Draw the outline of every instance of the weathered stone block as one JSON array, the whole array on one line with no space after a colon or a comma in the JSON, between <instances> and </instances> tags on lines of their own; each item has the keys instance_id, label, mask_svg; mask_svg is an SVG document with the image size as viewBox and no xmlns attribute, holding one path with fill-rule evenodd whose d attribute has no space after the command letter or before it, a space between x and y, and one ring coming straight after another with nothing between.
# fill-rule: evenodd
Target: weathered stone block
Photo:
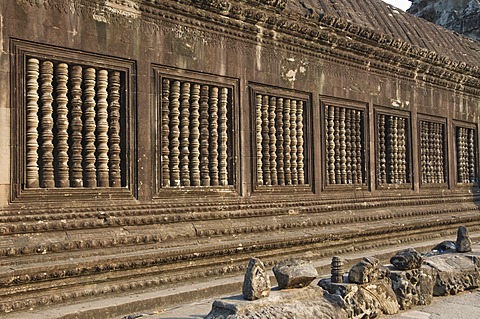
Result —
<instances>
[{"instance_id":1,"label":"weathered stone block","mask_svg":"<svg viewBox=\"0 0 480 319\"><path fill-rule=\"evenodd\" d=\"M326 298L338 304L346 312L348 317L353 319L360 318L364 319L371 318L376 318L382 314L394 314L398 312L399 308L395 294L393 291L389 280L378 280L378 282L359 285L360 284L342 283L331 283L330 279L324 279L319 282L319 285L326 290Z\"/></svg>"},{"instance_id":2,"label":"weathered stone block","mask_svg":"<svg viewBox=\"0 0 480 319\"><path fill-rule=\"evenodd\" d=\"M467 228L464 226L459 226L457 232L457 238L455 246L456 246L456 251L459 252L472 252L472 247L471 249L472 244L471 240L469 237Z\"/></svg>"},{"instance_id":3,"label":"weathered stone block","mask_svg":"<svg viewBox=\"0 0 480 319\"><path fill-rule=\"evenodd\" d=\"M271 284L270 279L265 268L264 264L259 259L255 258L251 258L246 273L245 273L242 291L243 297L248 300L254 300L269 296Z\"/></svg>"},{"instance_id":4,"label":"weathered stone block","mask_svg":"<svg viewBox=\"0 0 480 319\"><path fill-rule=\"evenodd\" d=\"M436 279L433 292L433 296L442 296L450 294L456 294L467 289L479 287L480 283L480 273L476 263L476 257L472 256L468 256L461 254L443 254L445 255L440 255L428 257L425 262L436 271Z\"/></svg>"},{"instance_id":5,"label":"weathered stone block","mask_svg":"<svg viewBox=\"0 0 480 319\"><path fill-rule=\"evenodd\" d=\"M306 319L348 319L345 311L336 304L330 302L323 297L324 291L321 287L311 286L301 289L273 291L269 298L265 298L252 301L248 301L236 299L217 300L213 303L211 312L204 319L258 319L262 318L275 319L295 319L299 318Z\"/></svg>"},{"instance_id":6,"label":"weathered stone block","mask_svg":"<svg viewBox=\"0 0 480 319\"><path fill-rule=\"evenodd\" d=\"M280 289L299 288L307 286L317 277L318 277L318 273L314 266L309 262L302 260L287 260L279 263L273 268L273 271L279 287Z\"/></svg>"},{"instance_id":7,"label":"weathered stone block","mask_svg":"<svg viewBox=\"0 0 480 319\"><path fill-rule=\"evenodd\" d=\"M423 262L423 258L419 252L412 248L408 248L408 249L397 252L395 256L390 259L391 264L396 268L401 270L405 270L416 269L420 268Z\"/></svg>"},{"instance_id":8,"label":"weathered stone block","mask_svg":"<svg viewBox=\"0 0 480 319\"><path fill-rule=\"evenodd\" d=\"M379 275L379 259L372 257L365 257L350 269L348 276L348 281L351 283L356 283L361 284L374 282L378 279Z\"/></svg>"},{"instance_id":9,"label":"weathered stone block","mask_svg":"<svg viewBox=\"0 0 480 319\"><path fill-rule=\"evenodd\" d=\"M433 291L436 275L433 269L428 266L423 266L419 269L405 270L391 270L390 277L393 290L396 295L398 304L402 310L409 309L417 305L426 305L430 304L433 298Z\"/></svg>"}]
</instances>

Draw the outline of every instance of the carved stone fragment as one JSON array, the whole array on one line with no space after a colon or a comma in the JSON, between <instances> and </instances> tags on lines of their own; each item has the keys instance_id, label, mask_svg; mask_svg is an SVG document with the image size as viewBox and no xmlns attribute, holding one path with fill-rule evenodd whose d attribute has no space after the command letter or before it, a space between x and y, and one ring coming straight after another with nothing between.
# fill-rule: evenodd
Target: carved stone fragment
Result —
<instances>
[{"instance_id":1,"label":"carved stone fragment","mask_svg":"<svg viewBox=\"0 0 480 319\"><path fill-rule=\"evenodd\" d=\"M391 264L396 268L401 270L405 270L416 269L420 268L423 262L423 258L421 254L412 248L408 248L408 249L397 252L395 256L390 259Z\"/></svg>"},{"instance_id":2,"label":"carved stone fragment","mask_svg":"<svg viewBox=\"0 0 480 319\"><path fill-rule=\"evenodd\" d=\"M348 281L351 283L356 283L360 284L369 283L375 282L379 276L379 259L372 257L365 257L350 269L348 276Z\"/></svg>"},{"instance_id":3,"label":"carved stone fragment","mask_svg":"<svg viewBox=\"0 0 480 319\"><path fill-rule=\"evenodd\" d=\"M303 260L294 259L292 260L286 260L279 263L273 268L273 271L277 281L280 289L299 288L307 286L318 276L317 270L315 268L312 264L308 262Z\"/></svg>"},{"instance_id":4,"label":"carved stone fragment","mask_svg":"<svg viewBox=\"0 0 480 319\"><path fill-rule=\"evenodd\" d=\"M464 226L459 226L457 231L456 248L457 252L468 252L472 251L472 242L468 234L468 229Z\"/></svg>"},{"instance_id":5,"label":"carved stone fragment","mask_svg":"<svg viewBox=\"0 0 480 319\"><path fill-rule=\"evenodd\" d=\"M270 280L264 265L259 259L255 258L251 258L246 273L245 273L242 291L243 297L248 300L254 300L269 296L271 287Z\"/></svg>"},{"instance_id":6,"label":"carved stone fragment","mask_svg":"<svg viewBox=\"0 0 480 319\"><path fill-rule=\"evenodd\" d=\"M436 275L432 268L425 266L420 267L422 268L409 270L391 270L390 277L393 289L397 297L398 304L402 310L406 310L418 305L427 305L431 303L433 299L433 291Z\"/></svg>"}]
</instances>

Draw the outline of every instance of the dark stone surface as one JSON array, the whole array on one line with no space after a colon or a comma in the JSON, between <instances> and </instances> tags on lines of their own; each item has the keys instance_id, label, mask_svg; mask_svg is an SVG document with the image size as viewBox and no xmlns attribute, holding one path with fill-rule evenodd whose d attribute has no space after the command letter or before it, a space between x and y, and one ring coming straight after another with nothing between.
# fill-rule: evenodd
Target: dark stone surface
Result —
<instances>
[{"instance_id":1,"label":"dark stone surface","mask_svg":"<svg viewBox=\"0 0 480 319\"><path fill-rule=\"evenodd\" d=\"M318 276L317 270L315 268L311 263L306 261L297 259L291 260L286 260L279 263L273 268L273 271L277 281L280 289L299 288L307 286Z\"/></svg>"},{"instance_id":2,"label":"dark stone surface","mask_svg":"<svg viewBox=\"0 0 480 319\"><path fill-rule=\"evenodd\" d=\"M379 276L379 262L377 258L371 257L364 257L360 262L353 266L349 272L348 277L348 282L361 284L375 282Z\"/></svg>"},{"instance_id":3,"label":"dark stone surface","mask_svg":"<svg viewBox=\"0 0 480 319\"><path fill-rule=\"evenodd\" d=\"M456 250L459 252L471 252L472 248L472 242L468 234L468 229L464 226L460 226L458 229L457 234L457 238L455 246L456 246Z\"/></svg>"},{"instance_id":4,"label":"dark stone surface","mask_svg":"<svg viewBox=\"0 0 480 319\"><path fill-rule=\"evenodd\" d=\"M434 247L432 250L433 253L443 253L456 252L456 243L452 241L446 240L448 241L443 241Z\"/></svg>"},{"instance_id":5,"label":"dark stone surface","mask_svg":"<svg viewBox=\"0 0 480 319\"><path fill-rule=\"evenodd\" d=\"M390 259L391 264L396 268L401 270L405 270L416 269L420 268L423 262L423 258L419 252L412 248L411 248L397 252L397 254Z\"/></svg>"},{"instance_id":6,"label":"dark stone surface","mask_svg":"<svg viewBox=\"0 0 480 319\"><path fill-rule=\"evenodd\" d=\"M252 258L249 263L247 270L245 274L244 279L242 290L242 294L245 299L250 300L254 300L269 296L270 292L270 279L268 275L264 265L261 260L256 258Z\"/></svg>"}]
</instances>

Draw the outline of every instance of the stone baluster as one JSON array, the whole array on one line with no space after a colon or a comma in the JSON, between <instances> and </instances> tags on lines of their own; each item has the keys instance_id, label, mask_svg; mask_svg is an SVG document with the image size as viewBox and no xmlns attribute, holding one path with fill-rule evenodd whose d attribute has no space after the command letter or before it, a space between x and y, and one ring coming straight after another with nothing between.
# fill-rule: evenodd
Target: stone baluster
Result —
<instances>
[{"instance_id":1,"label":"stone baluster","mask_svg":"<svg viewBox=\"0 0 480 319\"><path fill-rule=\"evenodd\" d=\"M328 162L327 160L328 166L328 177L327 181L331 184L336 184L335 171L335 138L334 134L335 130L334 121L334 106L327 106L326 113L328 113L328 119L327 126L328 130L327 135L327 150Z\"/></svg>"},{"instance_id":2,"label":"stone baluster","mask_svg":"<svg viewBox=\"0 0 480 319\"><path fill-rule=\"evenodd\" d=\"M257 173L256 171L257 177L257 185L264 185L262 163L263 165L262 132L262 94L256 94L255 99L255 103L256 111L255 115L256 133L256 155L257 161L256 160Z\"/></svg>"},{"instance_id":3,"label":"stone baluster","mask_svg":"<svg viewBox=\"0 0 480 319\"><path fill-rule=\"evenodd\" d=\"M86 187L97 187L96 170L96 160L95 153L96 149L95 144L96 140L95 131L96 130L95 113L95 92L96 70L93 68L88 68L84 70L84 92L85 98L84 107L84 141L85 143L84 150L85 184Z\"/></svg>"},{"instance_id":4,"label":"stone baluster","mask_svg":"<svg viewBox=\"0 0 480 319\"><path fill-rule=\"evenodd\" d=\"M352 161L351 140L351 109L346 109L345 112L345 145L346 161L345 166L346 164L346 183L349 184L353 184L352 175L352 164L351 166Z\"/></svg>"},{"instance_id":5,"label":"stone baluster","mask_svg":"<svg viewBox=\"0 0 480 319\"><path fill-rule=\"evenodd\" d=\"M283 138L284 133L283 104L284 98L278 97L276 103L276 140L277 162L277 167L278 185L285 185L284 159L284 136Z\"/></svg>"},{"instance_id":6,"label":"stone baluster","mask_svg":"<svg viewBox=\"0 0 480 319\"><path fill-rule=\"evenodd\" d=\"M96 127L97 135L96 133L97 143L97 177L99 187L109 187L108 146L108 104L107 100L108 96L107 90L108 84L108 71L103 69L98 71L97 80L97 93L96 116L97 120Z\"/></svg>"},{"instance_id":7,"label":"stone baluster","mask_svg":"<svg viewBox=\"0 0 480 319\"><path fill-rule=\"evenodd\" d=\"M162 78L162 89L161 112L162 116L161 139L161 150L162 182L162 186L166 187L170 186L170 129L169 125L170 109L170 80L166 78Z\"/></svg>"},{"instance_id":8,"label":"stone baluster","mask_svg":"<svg viewBox=\"0 0 480 319\"><path fill-rule=\"evenodd\" d=\"M399 179L401 183L407 183L406 168L406 139L405 135L406 131L405 129L406 125L406 119L404 118L399 118L399 127L398 131L399 141Z\"/></svg>"},{"instance_id":9,"label":"stone baluster","mask_svg":"<svg viewBox=\"0 0 480 319\"><path fill-rule=\"evenodd\" d=\"M270 158L270 151L269 146L270 148L269 124L269 117L268 119L269 114L268 109L269 111L269 96L263 96L262 107L262 147L263 157L262 155L263 161L263 179L265 185L271 185Z\"/></svg>"},{"instance_id":10,"label":"stone baluster","mask_svg":"<svg viewBox=\"0 0 480 319\"><path fill-rule=\"evenodd\" d=\"M290 119L291 103L291 99L285 99L284 102L283 112L284 132L284 148L283 146L284 152L284 160L285 182L286 185L292 185L291 166L291 142Z\"/></svg>"},{"instance_id":11,"label":"stone baluster","mask_svg":"<svg viewBox=\"0 0 480 319\"><path fill-rule=\"evenodd\" d=\"M447 181L445 177L447 176L446 167L444 164L445 159L444 158L444 125L440 124L437 124L438 147L438 152L439 166L439 182L443 183Z\"/></svg>"},{"instance_id":12,"label":"stone baluster","mask_svg":"<svg viewBox=\"0 0 480 319\"><path fill-rule=\"evenodd\" d=\"M398 137L398 117L396 116L392 116L393 120L392 132L393 138L392 142L393 142L392 148L393 158L393 183L398 184L399 182L399 158Z\"/></svg>"},{"instance_id":13,"label":"stone baluster","mask_svg":"<svg viewBox=\"0 0 480 319\"><path fill-rule=\"evenodd\" d=\"M228 102L228 95L229 93L228 88L224 87L220 89L219 108L219 166L219 181L220 185L224 186L228 185L228 164L227 160L228 154L228 136L227 132L228 126L228 119L227 115L228 109L227 110Z\"/></svg>"},{"instance_id":14,"label":"stone baluster","mask_svg":"<svg viewBox=\"0 0 480 319\"><path fill-rule=\"evenodd\" d=\"M200 178L201 186L210 186L209 157L209 106L208 102L210 93L209 92L209 86L202 84L200 92Z\"/></svg>"},{"instance_id":15,"label":"stone baluster","mask_svg":"<svg viewBox=\"0 0 480 319\"><path fill-rule=\"evenodd\" d=\"M171 85L170 92L170 174L171 178L170 183L171 186L180 186L180 132L180 81L173 81Z\"/></svg>"},{"instance_id":16,"label":"stone baluster","mask_svg":"<svg viewBox=\"0 0 480 319\"><path fill-rule=\"evenodd\" d=\"M69 125L68 118L68 96L67 98L68 89L67 85L68 79L68 65L64 63L61 63L57 65L55 72L56 88L56 111L57 117L56 121L57 127L57 146L56 150L57 164L57 174L58 178L57 183L58 187L70 187L69 174L69 167L68 163L69 159L68 152L69 152L68 135L68 129Z\"/></svg>"},{"instance_id":17,"label":"stone baluster","mask_svg":"<svg viewBox=\"0 0 480 319\"><path fill-rule=\"evenodd\" d=\"M71 183L72 187L83 187L83 169L82 164L83 158L82 154L83 148L82 144L83 142L83 137L82 130L83 132L82 109L82 75L83 71L82 67L77 65L72 67L71 74L71 149Z\"/></svg>"},{"instance_id":18,"label":"stone baluster","mask_svg":"<svg viewBox=\"0 0 480 319\"><path fill-rule=\"evenodd\" d=\"M425 133L424 122L422 121L421 120L419 125L420 131L420 161L421 177L421 181L422 183L426 183L426 164L425 143Z\"/></svg>"},{"instance_id":19,"label":"stone baluster","mask_svg":"<svg viewBox=\"0 0 480 319\"><path fill-rule=\"evenodd\" d=\"M463 145L462 136L463 132L462 128L457 128L456 142L457 144L457 176L458 180L460 183L464 183L464 175L463 154Z\"/></svg>"},{"instance_id":20,"label":"stone baluster","mask_svg":"<svg viewBox=\"0 0 480 319\"><path fill-rule=\"evenodd\" d=\"M42 135L41 133L42 166L42 187L49 188L55 187L54 170L54 159L53 152L54 148L53 143L53 108L52 106L53 98L52 94L53 90L53 63L49 61L42 62L40 71L41 77L41 91L42 93L41 98L42 106L41 110L42 116L41 121Z\"/></svg>"},{"instance_id":21,"label":"stone baluster","mask_svg":"<svg viewBox=\"0 0 480 319\"><path fill-rule=\"evenodd\" d=\"M276 129L275 125L276 107L276 98L270 95L269 102L268 114L269 128L269 143L270 161L271 185L278 185L277 170L277 162L276 139Z\"/></svg>"},{"instance_id":22,"label":"stone baluster","mask_svg":"<svg viewBox=\"0 0 480 319\"><path fill-rule=\"evenodd\" d=\"M120 155L121 151L121 144L120 107L120 89L121 83L120 72L116 71L112 71L109 73L108 86L108 123L109 173L110 187L121 187L121 159ZM162 117L162 131L166 126L167 131L162 133L162 143L166 138L167 142L166 146L162 145L162 163L163 167L166 165L166 171L162 175L163 179L166 183L169 179L168 164L168 95L169 89L167 89L166 103L166 124ZM162 99L163 104L165 97L163 94ZM166 156L166 164L163 162ZM163 105L162 106L162 112L164 112ZM163 154L166 149L167 154ZM165 186L169 186L168 182Z\"/></svg>"},{"instance_id":23,"label":"stone baluster","mask_svg":"<svg viewBox=\"0 0 480 319\"><path fill-rule=\"evenodd\" d=\"M190 132L189 128L190 124L190 88L191 86L189 82L183 82L181 86L180 97L180 180L181 186L190 186L190 171L189 167L190 163L189 156L190 156L189 145Z\"/></svg>"},{"instance_id":24,"label":"stone baluster","mask_svg":"<svg viewBox=\"0 0 480 319\"><path fill-rule=\"evenodd\" d=\"M303 123L304 101L298 101L297 104L297 160L298 184L301 185L305 184L304 156L304 127Z\"/></svg>"},{"instance_id":25,"label":"stone baluster","mask_svg":"<svg viewBox=\"0 0 480 319\"><path fill-rule=\"evenodd\" d=\"M209 129L210 135L209 169L210 169L211 186L219 186L219 180L218 159L219 155L218 150L218 112L218 103L219 91L218 87L212 87L210 91L209 107L210 113Z\"/></svg>"},{"instance_id":26,"label":"stone baluster","mask_svg":"<svg viewBox=\"0 0 480 319\"><path fill-rule=\"evenodd\" d=\"M298 181L297 148L298 141L297 140L297 122L296 118L297 106L297 100L291 100L290 111L290 124L291 146L291 177L293 186L298 184Z\"/></svg>"},{"instance_id":27,"label":"stone baluster","mask_svg":"<svg viewBox=\"0 0 480 319\"><path fill-rule=\"evenodd\" d=\"M469 171L468 167L469 163L468 158L468 143L467 139L468 133L468 129L462 127L461 132L462 130L461 138L461 142L462 148L461 146L462 154L462 162L461 162L463 169L463 174L462 178L464 183L468 182L469 178Z\"/></svg>"},{"instance_id":28,"label":"stone baluster","mask_svg":"<svg viewBox=\"0 0 480 319\"><path fill-rule=\"evenodd\" d=\"M472 183L476 182L476 158L475 153L476 155L475 148L475 130L473 129L468 129L468 162L469 174L468 182Z\"/></svg>"},{"instance_id":29,"label":"stone baluster","mask_svg":"<svg viewBox=\"0 0 480 319\"><path fill-rule=\"evenodd\" d=\"M38 82L40 73L40 60L33 58L29 58L27 64L26 71L27 77L26 81L27 91L26 95L27 103L26 126L27 124L26 143L27 148L26 155L26 188L37 188L40 186L39 179L39 170L38 161L39 157L38 152L39 148L38 141L38 128L39 124L38 115L39 108L38 103L39 97L38 92L39 86Z\"/></svg>"},{"instance_id":30,"label":"stone baluster","mask_svg":"<svg viewBox=\"0 0 480 319\"><path fill-rule=\"evenodd\" d=\"M200 106L199 102L200 98L200 84L193 84L191 87L191 94L190 92L191 100L190 125L190 163L191 167L190 174L191 172L190 185L193 186L201 186L200 177L200 120L199 122L200 114Z\"/></svg>"},{"instance_id":31,"label":"stone baluster","mask_svg":"<svg viewBox=\"0 0 480 319\"><path fill-rule=\"evenodd\" d=\"M340 170L341 184L347 184L346 163L346 137L345 122L346 118L345 113L345 109L346 108L343 107L339 108L339 140L338 142L340 150Z\"/></svg>"},{"instance_id":32,"label":"stone baluster","mask_svg":"<svg viewBox=\"0 0 480 319\"><path fill-rule=\"evenodd\" d=\"M334 107L334 129L335 155L334 159L335 167L335 178L336 184L341 184L341 175L340 156L340 133L339 126L340 128L339 114L340 108L338 107Z\"/></svg>"},{"instance_id":33,"label":"stone baluster","mask_svg":"<svg viewBox=\"0 0 480 319\"><path fill-rule=\"evenodd\" d=\"M334 256L332 257L331 268L331 282L334 283L343 283L343 274L344 276L343 262L339 256Z\"/></svg>"},{"instance_id":34,"label":"stone baluster","mask_svg":"<svg viewBox=\"0 0 480 319\"><path fill-rule=\"evenodd\" d=\"M358 178L357 174L358 170L357 169L360 164L357 160L357 150L357 137L357 130L355 122L356 112L356 110L351 110L351 153L352 161L351 159L352 171L352 179L354 184L357 184Z\"/></svg>"},{"instance_id":35,"label":"stone baluster","mask_svg":"<svg viewBox=\"0 0 480 319\"><path fill-rule=\"evenodd\" d=\"M356 144L357 165L356 164L357 172L357 183L362 185L363 181L363 172L364 164L362 146L362 131L361 127L362 113L361 111L355 111L355 117L356 139Z\"/></svg>"},{"instance_id":36,"label":"stone baluster","mask_svg":"<svg viewBox=\"0 0 480 319\"><path fill-rule=\"evenodd\" d=\"M385 115L380 114L378 117L378 125L379 147L379 151L378 158L379 156L378 169L378 184L382 185L387 183L386 166L386 141L385 136L386 138L385 129Z\"/></svg>"}]
</instances>

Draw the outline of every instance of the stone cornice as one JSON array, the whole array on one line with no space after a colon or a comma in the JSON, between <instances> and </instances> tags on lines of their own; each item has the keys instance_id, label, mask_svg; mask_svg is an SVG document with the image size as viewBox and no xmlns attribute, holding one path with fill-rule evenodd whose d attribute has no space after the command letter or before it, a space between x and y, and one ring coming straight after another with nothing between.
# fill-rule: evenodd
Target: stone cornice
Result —
<instances>
[{"instance_id":1,"label":"stone cornice","mask_svg":"<svg viewBox=\"0 0 480 319\"><path fill-rule=\"evenodd\" d=\"M18 1L48 8L56 8L67 13L74 7L79 11L87 7L94 11L114 16L111 20L127 25L122 19L128 20L133 15L152 22L158 19L164 19L175 21L253 41L260 41L283 47L294 48L298 51L331 60L352 63L373 71L377 70L392 73L405 78L422 81L454 90L458 90L473 94L480 94L480 65L470 65L461 61L456 61L425 48L421 48L348 21L328 14L320 16L316 15L303 16L287 12L285 8L288 0L114 0L105 1L93 0L82 0L72 4L71 0L44 0L40 2L32 0L16 0ZM109 5L116 10L106 10L102 5ZM127 13L123 18L119 11Z\"/></svg>"}]
</instances>

